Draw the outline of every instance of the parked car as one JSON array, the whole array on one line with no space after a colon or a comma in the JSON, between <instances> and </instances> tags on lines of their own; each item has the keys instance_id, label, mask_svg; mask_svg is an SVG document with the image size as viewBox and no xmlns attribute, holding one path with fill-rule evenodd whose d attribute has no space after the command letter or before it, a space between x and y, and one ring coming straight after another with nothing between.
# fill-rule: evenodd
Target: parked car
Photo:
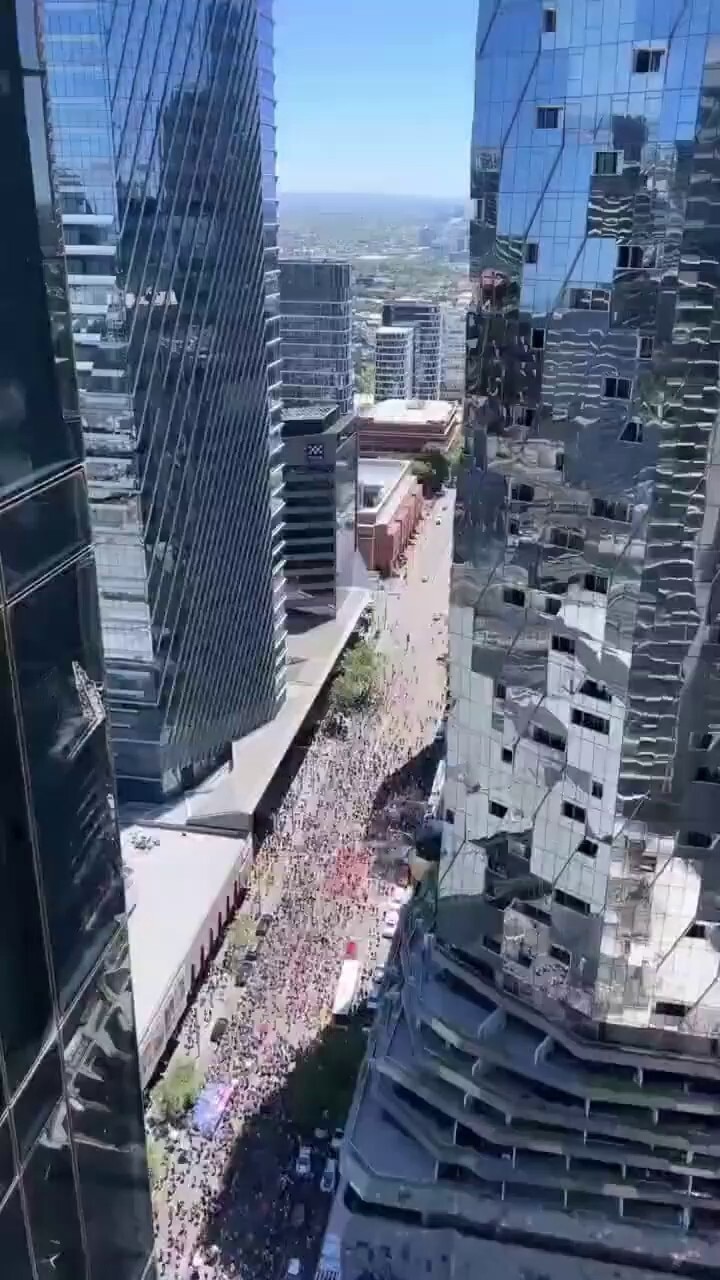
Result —
<instances>
[{"instance_id":1,"label":"parked car","mask_svg":"<svg viewBox=\"0 0 720 1280\"><path fill-rule=\"evenodd\" d=\"M344 1138L344 1129L339 1127L334 1129L331 1141L331 1149L336 1152L340 1151Z\"/></svg>"},{"instance_id":2,"label":"parked car","mask_svg":"<svg viewBox=\"0 0 720 1280\"><path fill-rule=\"evenodd\" d=\"M373 985L378 987L383 985L385 978L385 972L386 974L385 966L381 965L376 965L373 971L372 978Z\"/></svg>"},{"instance_id":3,"label":"parked car","mask_svg":"<svg viewBox=\"0 0 720 1280\"><path fill-rule=\"evenodd\" d=\"M262 938L266 936L273 922L273 916L270 914L262 914L258 920L256 926L256 935L258 938Z\"/></svg>"},{"instance_id":4,"label":"parked car","mask_svg":"<svg viewBox=\"0 0 720 1280\"><path fill-rule=\"evenodd\" d=\"M298 1178L309 1178L312 1174L312 1155L310 1146L300 1146L298 1154L295 1163L295 1173Z\"/></svg>"},{"instance_id":5,"label":"parked car","mask_svg":"<svg viewBox=\"0 0 720 1280\"><path fill-rule=\"evenodd\" d=\"M210 1041L215 1044L219 1043L226 1033L229 1024L227 1018L221 1017L215 1021L210 1033Z\"/></svg>"},{"instance_id":6,"label":"parked car","mask_svg":"<svg viewBox=\"0 0 720 1280\"><path fill-rule=\"evenodd\" d=\"M385 912L383 919L383 923L381 933L382 939L389 940L393 938L397 929L400 917L400 913L395 909L390 909Z\"/></svg>"},{"instance_id":7,"label":"parked car","mask_svg":"<svg viewBox=\"0 0 720 1280\"><path fill-rule=\"evenodd\" d=\"M367 997L365 1004L365 1007L368 1012L374 1014L378 1007L380 999L380 993L377 991L371 991Z\"/></svg>"},{"instance_id":8,"label":"parked car","mask_svg":"<svg viewBox=\"0 0 720 1280\"><path fill-rule=\"evenodd\" d=\"M330 1156L326 1161L320 1184L320 1189L327 1194L334 1194L337 1182L337 1161Z\"/></svg>"},{"instance_id":9,"label":"parked car","mask_svg":"<svg viewBox=\"0 0 720 1280\"><path fill-rule=\"evenodd\" d=\"M286 1275L289 1280L295 1280L302 1275L301 1264L299 1258L294 1257L289 1260Z\"/></svg>"}]
</instances>

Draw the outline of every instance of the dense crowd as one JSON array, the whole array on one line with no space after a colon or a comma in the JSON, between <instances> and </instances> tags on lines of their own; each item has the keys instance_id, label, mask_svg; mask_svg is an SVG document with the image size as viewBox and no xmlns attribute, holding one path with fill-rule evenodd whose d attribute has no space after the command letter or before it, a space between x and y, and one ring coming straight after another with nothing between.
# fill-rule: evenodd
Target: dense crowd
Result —
<instances>
[{"instance_id":1,"label":"dense crowd","mask_svg":"<svg viewBox=\"0 0 720 1280\"><path fill-rule=\"evenodd\" d=\"M379 944L379 893L368 836L373 804L381 784L431 739L444 702L441 682L421 689L404 623L384 637L386 652L381 695L375 706L351 717L347 739L336 738L320 727L277 812L273 831L257 854L247 905L249 912L264 910L262 885L273 875L277 884L271 931L261 948L248 984L238 993L222 957L213 963L204 989L183 1028L184 1049L197 1052L201 1022L216 1017L218 994L227 987L229 1027L213 1055L206 1079L239 1082L216 1136L206 1140L188 1130L177 1143L156 1193L159 1271L163 1279L272 1280L284 1276L288 1253L287 1217L291 1206L292 1159L297 1146L281 1090L300 1053L313 1041L331 1005L346 940L361 935L369 938L367 962L371 966ZM267 1118L267 1143L250 1162L233 1162L233 1151L247 1125L261 1113ZM316 1243L309 1228L305 1239L291 1251L310 1259Z\"/></svg>"}]
</instances>

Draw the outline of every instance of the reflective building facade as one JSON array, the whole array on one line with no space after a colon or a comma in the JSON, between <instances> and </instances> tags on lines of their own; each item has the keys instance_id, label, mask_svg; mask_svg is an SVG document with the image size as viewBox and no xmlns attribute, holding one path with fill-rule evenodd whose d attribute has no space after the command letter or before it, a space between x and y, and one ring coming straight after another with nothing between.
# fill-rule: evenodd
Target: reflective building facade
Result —
<instances>
[{"instance_id":1,"label":"reflective building facade","mask_svg":"<svg viewBox=\"0 0 720 1280\"><path fill-rule=\"evenodd\" d=\"M0 1271L11 1280L134 1280L154 1276L152 1224L113 776L103 698L103 657L60 222L52 190L43 65L38 54L33 3L21 0L0 9L0 129L3 151L0 211L0 630L2 751L0 819Z\"/></svg>"},{"instance_id":2,"label":"reflective building facade","mask_svg":"<svg viewBox=\"0 0 720 1280\"><path fill-rule=\"evenodd\" d=\"M283 402L290 407L329 402L336 404L341 415L352 411L354 379L352 360L352 281L350 264L343 261L287 259L280 262L280 286Z\"/></svg>"},{"instance_id":3,"label":"reflective building facade","mask_svg":"<svg viewBox=\"0 0 720 1280\"><path fill-rule=\"evenodd\" d=\"M438 303L412 298L401 298L385 304L382 311L382 326L395 327L413 326L414 332L412 397L422 400L438 399L440 394L441 366L441 309Z\"/></svg>"},{"instance_id":4,"label":"reflective building facade","mask_svg":"<svg viewBox=\"0 0 720 1280\"><path fill-rule=\"evenodd\" d=\"M482 1254L481 1236L503 1241L502 1274L607 1277L673 1269L699 1274L716 1266L720 1217L720 659L719 282L720 274L720 3L676 0L480 0L472 155L471 308L468 319L464 458L457 489L449 626L449 710L442 846L435 903L414 911L381 1016L344 1165L362 1222L352 1234L358 1249L379 1204L421 1235L429 1252L467 1254L442 1234L457 1229ZM403 1134L390 1155L377 1135L378 1118ZM389 1241L390 1228L373 1225L373 1246Z\"/></svg>"},{"instance_id":5,"label":"reflective building facade","mask_svg":"<svg viewBox=\"0 0 720 1280\"><path fill-rule=\"evenodd\" d=\"M281 493L271 477L272 453L279 451L279 420L268 396L278 371L274 125L271 0L149 0L141 5L47 0L43 13L53 129L85 442L118 784L123 794L153 799L190 783L226 756L230 742L272 717L282 693L282 569L277 538Z\"/></svg>"}]
</instances>

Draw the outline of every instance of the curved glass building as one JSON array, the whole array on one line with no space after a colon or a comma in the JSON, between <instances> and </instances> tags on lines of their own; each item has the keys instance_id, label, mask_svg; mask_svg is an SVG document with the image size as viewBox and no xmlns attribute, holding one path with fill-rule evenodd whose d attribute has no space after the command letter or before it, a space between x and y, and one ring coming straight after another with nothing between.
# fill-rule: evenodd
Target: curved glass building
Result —
<instances>
[{"instance_id":1,"label":"curved glass building","mask_svg":"<svg viewBox=\"0 0 720 1280\"><path fill-rule=\"evenodd\" d=\"M371 1218L381 1243L389 1240L388 1216L416 1230L411 1251L454 1260L452 1276L493 1257L504 1274L605 1277L716 1267L720 1214L720 441L720 4L705 0L480 0L472 155L471 308L468 322L464 467L458 481L450 607L450 692L443 842L433 923L417 921L399 957L397 990L387 998L344 1161L355 1206L366 1217L346 1248L355 1257ZM369 1135L380 1122L400 1132L391 1153Z\"/></svg>"}]
</instances>

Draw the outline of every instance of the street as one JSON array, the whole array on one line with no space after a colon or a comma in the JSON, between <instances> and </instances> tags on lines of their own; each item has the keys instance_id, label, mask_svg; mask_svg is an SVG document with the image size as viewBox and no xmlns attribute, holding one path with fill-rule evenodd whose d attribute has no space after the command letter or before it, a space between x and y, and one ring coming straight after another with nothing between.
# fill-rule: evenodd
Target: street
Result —
<instances>
[{"instance_id":1,"label":"street","mask_svg":"<svg viewBox=\"0 0 720 1280\"><path fill-rule=\"evenodd\" d=\"M325 1158L330 1155L329 1138L316 1139L312 1177L301 1183L296 1180L298 1082L312 1094L314 1080L321 1081L321 1048L332 1034L327 1025L346 946L353 941L366 975L384 959L389 943L380 938L383 911L390 905L390 884L378 871L374 852L366 839L374 799L380 785L431 740L445 701L445 667L438 659L445 651L452 498L447 494L431 506L410 550L404 579L394 578L379 586L375 608L385 665L383 697L379 707L351 716L347 739L316 734L276 815L275 828L258 853L244 912L269 912L274 918L244 987L235 987L226 962L227 943L216 957L183 1028L180 1055L198 1057L206 1079L238 1084L229 1111L212 1139L184 1132L175 1140L154 1196L160 1273L169 1280L194 1273L201 1277L284 1277L289 1258L299 1258L303 1276L311 1277L332 1198L317 1186ZM211 1045L208 1032L220 1014L228 1018L229 1027L218 1045ZM313 1099L322 1114L322 1098Z\"/></svg>"}]
</instances>

